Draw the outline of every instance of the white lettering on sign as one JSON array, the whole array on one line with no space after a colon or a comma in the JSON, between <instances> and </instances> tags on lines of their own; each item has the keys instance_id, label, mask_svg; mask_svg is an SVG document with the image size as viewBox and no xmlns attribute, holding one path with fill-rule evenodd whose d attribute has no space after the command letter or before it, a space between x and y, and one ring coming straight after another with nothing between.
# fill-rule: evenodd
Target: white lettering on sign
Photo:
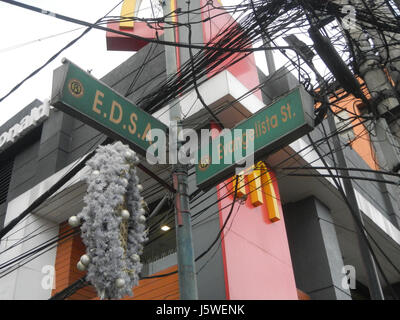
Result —
<instances>
[{"instance_id":1,"label":"white lettering on sign","mask_svg":"<svg viewBox=\"0 0 400 320\"><path fill-rule=\"evenodd\" d=\"M16 124L12 127L6 132L2 133L0 136L0 152L6 148L13 143L18 139L23 136L46 119L48 118L50 109L49 101L45 100L42 105L32 109L29 115L25 116L20 122Z\"/></svg>"}]
</instances>

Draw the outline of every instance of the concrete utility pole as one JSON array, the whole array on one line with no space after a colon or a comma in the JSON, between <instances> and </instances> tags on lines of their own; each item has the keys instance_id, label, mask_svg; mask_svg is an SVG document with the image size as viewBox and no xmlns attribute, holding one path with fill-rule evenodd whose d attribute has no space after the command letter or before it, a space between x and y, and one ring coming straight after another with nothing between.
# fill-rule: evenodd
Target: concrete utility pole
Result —
<instances>
[{"instance_id":1,"label":"concrete utility pole","mask_svg":"<svg viewBox=\"0 0 400 320\"><path fill-rule=\"evenodd\" d=\"M400 57L400 34L386 31L381 33L372 28L368 28L368 32L373 40L374 46L381 59L381 62L387 66L387 71L390 75L393 81L398 94L400 94L400 60L396 59L396 58ZM384 0L375 0L373 3L372 12L377 15L394 19L396 20L397 18L393 13L394 8L391 9L388 5ZM393 134L399 134L400 130L397 128L396 132L392 130ZM386 41L383 40L382 35L385 35ZM400 0L397 1L400 3Z\"/></svg>"},{"instance_id":2,"label":"concrete utility pole","mask_svg":"<svg viewBox=\"0 0 400 320\"><path fill-rule=\"evenodd\" d=\"M188 169L187 165L181 164L177 158L176 150L179 150L181 143L178 138L175 145L170 145L170 153L173 152L178 163L173 165L173 180L176 191L175 198L175 213L176 235L179 283L181 300L198 300L197 281L195 267L195 262L192 235L192 231L188 191ZM173 104L170 109L170 122L171 120L170 134L175 137L179 137L179 133L182 129L181 118L182 113L180 102ZM178 71L178 65L177 60L181 52L172 46L165 46L166 68L167 76L174 74ZM176 9L176 0L167 0L163 2L163 10L164 16L168 16L167 21L173 22L177 22L178 17L174 15L169 14ZM164 40L172 42L176 42L179 34L179 27L171 28L164 28ZM199 2L197 8L201 7Z\"/></svg>"},{"instance_id":3,"label":"concrete utility pole","mask_svg":"<svg viewBox=\"0 0 400 320\"><path fill-rule=\"evenodd\" d=\"M367 274L370 293L372 300L384 300L384 297L375 261L369 249L364 240L366 238L366 234L365 230L358 230L357 235L361 254ZM351 209L362 226L365 226L363 215L360 211L354 191L354 187L350 178L349 171L347 170L340 170L340 175L345 177L342 181L347 199L352 208ZM334 149L336 151L336 156L339 167L343 168L347 168L347 164L338 134L332 137ZM328 111L327 118L329 129L332 133L336 130L336 126L333 115L330 111ZM328 104L329 102L328 96L326 97ZM360 234L364 233L364 237Z\"/></svg>"},{"instance_id":4,"label":"concrete utility pole","mask_svg":"<svg viewBox=\"0 0 400 320\"><path fill-rule=\"evenodd\" d=\"M276 68L275 61L272 50L265 50L265 56L267 64L268 70L268 74L269 76L276 72ZM270 47L270 43L266 37L263 37L263 43L265 47Z\"/></svg>"},{"instance_id":5,"label":"concrete utility pole","mask_svg":"<svg viewBox=\"0 0 400 320\"><path fill-rule=\"evenodd\" d=\"M396 56L399 51L395 46L387 51L379 47L384 44L379 34L363 27L363 26L357 19L352 27L347 30L350 37L350 41L357 43L360 49L358 56L360 75L364 80L371 95L372 104L378 116L377 120L374 120L372 132L370 136L378 161L379 167L385 170L398 172L400 163L400 147L399 143L400 129L400 119L394 120L389 127L386 117L390 119L399 107L399 102L396 91L390 82L384 70L380 59L393 58L392 54ZM390 213L391 221L396 227L400 227L400 217L398 214L400 207L400 200L397 200ZM379 0L370 5L379 8L379 14L391 14L389 9L383 1ZM387 186L387 189L393 193L395 198L400 199L399 187ZM353 1L357 8L364 6L362 1ZM396 72L392 72L393 80L397 80ZM381 56L376 56L374 52L378 52ZM373 40L373 47L369 41L368 40ZM377 13L373 7L372 12ZM343 1L335 1L340 3Z\"/></svg>"},{"instance_id":6,"label":"concrete utility pole","mask_svg":"<svg viewBox=\"0 0 400 320\"><path fill-rule=\"evenodd\" d=\"M361 255L365 269L367 273L370 293L373 300L384 300L384 297L375 261L367 245L364 240L366 236L365 230L361 229L364 225L363 217L358 205L351 179L345 177L342 181L344 189L350 208L354 215L354 222L358 228L357 236ZM326 85L325 81L312 62L312 55L307 52L303 52L307 45L302 48L294 46L295 49L300 55L317 77L318 82L322 91ZM347 163L338 134L332 137L335 153L331 156L336 158L339 168L347 168ZM335 132L336 126L332 112L328 109L327 118L328 125L330 132ZM346 177L350 177L348 170L340 170L340 175ZM326 108L329 104L329 97L326 95L325 100ZM293 43L297 43L294 40Z\"/></svg>"},{"instance_id":7,"label":"concrete utility pole","mask_svg":"<svg viewBox=\"0 0 400 320\"><path fill-rule=\"evenodd\" d=\"M370 293L373 300L384 300L383 292L378 274L375 260L370 249L365 241L367 239L364 227L364 222L362 213L359 208L352 181L348 178L338 182L343 185L346 201L350 208L356 228L359 247L363 262L367 275ZM310 36L314 43L314 47L322 59L337 79L337 81L341 81L343 86L349 90L360 91L358 83L327 38L321 35L319 29L314 26L318 23L313 18L309 17L311 26L309 32ZM295 36L288 37L284 38L297 52L315 74L322 91L326 86L326 82L312 62L314 55L306 45ZM336 158L340 168L347 168L347 163L338 135L332 137L335 153L331 155ZM330 132L335 132L336 126L333 115L329 109L327 115L327 121ZM348 170L344 169L339 171L342 176L346 177L350 177ZM329 104L329 97L325 95L324 102L326 108ZM319 148L315 147L317 153L320 155ZM321 159L326 165L326 160Z\"/></svg>"}]
</instances>

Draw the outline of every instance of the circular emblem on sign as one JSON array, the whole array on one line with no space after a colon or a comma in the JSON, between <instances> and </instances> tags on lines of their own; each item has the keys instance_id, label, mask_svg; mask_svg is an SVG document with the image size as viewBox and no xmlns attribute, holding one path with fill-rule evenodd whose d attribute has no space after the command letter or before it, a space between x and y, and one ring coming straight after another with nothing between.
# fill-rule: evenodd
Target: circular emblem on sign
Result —
<instances>
[{"instance_id":1,"label":"circular emblem on sign","mask_svg":"<svg viewBox=\"0 0 400 320\"><path fill-rule=\"evenodd\" d=\"M82 97L84 93L84 89L82 84L79 80L75 79L71 79L68 84L68 88L70 92L74 97L78 98Z\"/></svg>"},{"instance_id":2,"label":"circular emblem on sign","mask_svg":"<svg viewBox=\"0 0 400 320\"><path fill-rule=\"evenodd\" d=\"M199 170L203 171L207 170L210 165L211 160L209 155L205 155L207 156L203 156L200 160L198 167L199 167Z\"/></svg>"}]
</instances>

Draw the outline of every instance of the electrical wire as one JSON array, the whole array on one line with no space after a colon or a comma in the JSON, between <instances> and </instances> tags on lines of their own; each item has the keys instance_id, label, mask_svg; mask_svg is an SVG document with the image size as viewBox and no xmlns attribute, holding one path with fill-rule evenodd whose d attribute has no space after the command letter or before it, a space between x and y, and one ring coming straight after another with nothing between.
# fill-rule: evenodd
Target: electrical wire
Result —
<instances>
[{"instance_id":1,"label":"electrical wire","mask_svg":"<svg viewBox=\"0 0 400 320\"><path fill-rule=\"evenodd\" d=\"M175 78L179 80L173 80L169 79L165 82L169 84L164 87L167 88L171 92L175 92L175 94L180 90L176 90L182 87L182 81L188 82L186 80L190 77L192 77L192 80L189 85L186 86L185 90L189 90L193 85L196 89L197 85L196 76L194 78L192 72L198 70L203 69L211 62L207 60L207 59L211 59L212 55L211 54L205 59L206 54L204 52L200 51L200 53L196 54L197 55L191 57L190 61L190 65L183 66L185 70L188 70L187 74L188 75L184 74L185 80ZM305 73L307 73L305 68L306 67L301 65L302 63L297 58L297 62L293 62L295 61L287 55L286 56L289 60L299 72L299 78L303 78L304 83L307 87L311 82L310 77ZM373 22L375 25L380 25L380 20L375 18L372 22L369 18L369 23ZM265 7L269 6L268 5L272 6L272 3L276 5L277 1L266 1ZM237 46L238 42L242 46L246 43L243 39L239 39L237 43L236 43L237 48L242 48L239 46ZM290 28L288 23L287 23L282 26L282 30L286 31ZM390 24L390 28L386 27L383 29L385 29L387 33L389 29L393 32L394 28L393 24L389 23ZM237 50L231 48L229 52L229 50L223 51L225 50L220 50L220 51L231 54ZM254 10L254 2L252 1L253 8L253 12L256 16L257 20L259 20L258 16L258 12L257 14L255 13L259 11ZM222 53L218 61L225 60L227 56L228 55L224 55ZM199 49L203 49L207 50L207 54L212 51L214 53L219 50L211 50L204 48L196 48ZM166 96L163 101L163 103L171 99L172 95L170 96ZM323 96L324 94L328 94L329 92L325 90L325 91L319 93L318 95ZM356 114L354 114L354 120L356 119L360 119L363 118ZM323 10L328 10L331 14L334 7L330 7ZM330 78L328 77L327 82L333 84L331 75ZM260 30L257 31L259 35L264 32L265 34L265 29L261 28L262 32L260 32ZM334 13L338 16L339 9L341 8L336 8ZM282 51L286 47L281 47L275 46L275 49L278 48ZM334 179L338 177L338 175L337 175L332 174L328 176L335 178ZM300 14L290 21L296 21L296 19L298 19L301 14ZM195 46L190 45L187 47L191 50L197 46ZM311 1L315 6L320 7L320 4L316 4L315 1ZM371 181L379 182L383 182L383 181L376 179L372 179ZM231 61L233 62L237 62L241 60L237 58L233 60ZM243 49L237 49L238 51L236 52L246 52L248 51L243 51ZM208 69L208 73L211 70L215 69L215 64L212 68ZM317 98L317 96L314 91L313 93L312 91L313 96ZM331 150L329 153L333 155L334 151L335 150ZM313 90L316 88L309 87L308 86L309 91L312 88ZM168 91L164 91L163 93L164 95L169 92ZM340 98L335 101L337 104L340 100ZM293 5L292 9L299 9L294 6ZM271 20L267 20L267 23L270 23ZM271 14L271 9L267 14ZM272 17L276 20L276 15ZM385 44L385 48L389 47L387 46L389 45ZM265 12L261 12L261 14L266 14ZM252 18L253 20L254 23L254 14ZM232 207L233 209L234 202L232 203ZM306 27L306 23L302 26ZM218 45L214 47L218 49ZM261 6L260 2L256 3L260 5ZM230 47L235 49L235 46ZM336 87L332 85L331 88L332 88ZM327 143L328 141L328 136L326 140ZM340 38L336 36L334 36L338 39ZM215 42L220 44L222 43L220 42ZM276 10L277 8L278 7L273 8ZM257 8L257 10L262 10L258 8ZM225 41L228 39L222 39ZM160 99L160 96L156 97ZM244 24L240 26L243 27ZM170 27L175 27L174 25ZM396 21L397 25L399 24ZM243 59L243 55L241 58ZM290 10L287 11L290 12ZM268 35L271 36L271 34ZM255 39L254 36L253 39ZM329 88L329 86L326 87ZM150 105L150 103L147 104ZM233 30L228 30L231 31ZM236 196L236 191L235 194Z\"/></svg>"},{"instance_id":2,"label":"electrical wire","mask_svg":"<svg viewBox=\"0 0 400 320\"><path fill-rule=\"evenodd\" d=\"M0 98L0 102L1 102L9 96L25 83L27 81L33 77L37 74L53 61L64 51L70 47L72 46L89 32L89 31L93 28L89 26L88 28L83 31L80 35L71 41L52 56L42 65L38 68L32 72L20 82L11 89L8 93L1 97ZM122 0L115 6L104 16L96 21L97 24L124 1ZM1 0L1 1L5 2L9 2L7 1ZM43 14L44 10L42 10Z\"/></svg>"}]
</instances>

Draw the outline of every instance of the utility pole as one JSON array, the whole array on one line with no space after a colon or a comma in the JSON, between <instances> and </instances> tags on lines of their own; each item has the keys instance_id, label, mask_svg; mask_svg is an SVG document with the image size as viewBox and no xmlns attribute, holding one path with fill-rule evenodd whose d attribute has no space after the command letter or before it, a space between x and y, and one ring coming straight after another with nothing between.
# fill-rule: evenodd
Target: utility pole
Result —
<instances>
[{"instance_id":1,"label":"utility pole","mask_svg":"<svg viewBox=\"0 0 400 320\"><path fill-rule=\"evenodd\" d=\"M349 178L344 178L342 182L347 200L346 200L350 207L356 228L359 247L365 269L367 273L370 293L373 300L384 300L384 297L375 261L370 250L365 241L366 237L366 233L364 229L364 222L363 217L358 205L353 186L348 170L340 170L340 175ZM333 48L328 48L328 44L323 42L326 41L315 27L311 25L310 36L314 42L314 46L321 57L328 67L337 66L341 66L340 58ZM294 38L284 38L292 46L315 74L321 90L326 87L326 82L314 65L312 59L314 55L309 48L294 36ZM338 135L332 136L335 153L331 157L336 157L339 167L343 168L347 168L347 162ZM327 121L330 132L335 132L336 126L333 115L328 109L327 114ZM323 108L329 106L329 97L325 95ZM326 58L330 58L334 61L326 62ZM349 74L345 69L342 74ZM309 23L313 23L312 18ZM322 50L327 50L323 54ZM324 163L326 161L321 158ZM340 71L335 70L336 73ZM320 154L318 150L315 151Z\"/></svg>"},{"instance_id":2,"label":"utility pole","mask_svg":"<svg viewBox=\"0 0 400 320\"><path fill-rule=\"evenodd\" d=\"M182 129L181 116L182 115L180 103L178 101L171 106L169 113L171 125L169 134L176 138L170 146L170 151L175 155L175 159L176 164L173 164L173 183L176 190L175 199L175 215L176 237L178 268L180 295L180 300L197 300L198 296L197 283L192 235L192 231L188 191L188 166L180 163L177 156L177 152L182 144L179 138L179 134ZM179 50L172 46L165 46L166 68L167 76L174 74L178 71L178 64ZM167 0L163 2L163 12L168 22L176 23L178 19L177 15L170 13L176 9L176 0ZM164 41L177 42L179 31L179 27L171 28L169 24L164 30Z\"/></svg>"},{"instance_id":3,"label":"utility pole","mask_svg":"<svg viewBox=\"0 0 400 320\"><path fill-rule=\"evenodd\" d=\"M366 270L371 298L374 300L384 300L384 297L375 261L371 252L365 241L368 238L364 229L365 225L362 213L359 208L353 185L348 170L340 170L340 174L345 177L342 182L347 200L353 215L354 222L358 230L357 235L360 251L365 269ZM337 152L331 156L336 157L339 167L343 168L347 168L347 163L338 134L332 137L334 148ZM335 132L336 126L332 112L328 109L327 116L327 120L330 132ZM314 43L317 48L322 46L322 36L315 28L312 34L312 36ZM323 78L316 69L311 62L309 64L311 68L316 73L321 90L326 86L325 80ZM332 50L331 59L338 60L341 58ZM329 104L329 97L327 95L324 100L327 108Z\"/></svg>"},{"instance_id":4,"label":"utility pole","mask_svg":"<svg viewBox=\"0 0 400 320\"><path fill-rule=\"evenodd\" d=\"M274 61L273 51L271 50L265 50L265 56L267 64L268 70L268 74L269 76L275 73L276 69L275 60ZM267 38L263 36L263 43L265 47L270 47L270 43Z\"/></svg>"},{"instance_id":5,"label":"utility pole","mask_svg":"<svg viewBox=\"0 0 400 320\"><path fill-rule=\"evenodd\" d=\"M364 240L367 236L365 230L360 228L357 234L358 242L363 262L367 273L370 293L372 300L384 300L384 297L375 261L369 249ZM348 170L340 170L340 175L344 177L342 181L347 199L352 208L351 209L356 216L355 219L358 219L360 225L364 227L365 225L362 213L360 211L354 191L354 188ZM343 152L339 137L337 134L332 137L334 149L337 152L331 156L336 156L339 167L343 168L347 168L347 162ZM336 126L332 112L328 109L327 117L328 125L330 132L334 132L336 130ZM327 96L325 103L329 103L329 99ZM360 234L364 232L364 237Z\"/></svg>"},{"instance_id":6,"label":"utility pole","mask_svg":"<svg viewBox=\"0 0 400 320\"><path fill-rule=\"evenodd\" d=\"M352 181L349 174L348 170L339 170L341 176L345 177L342 181L345 193L352 211L355 215L354 220L358 220L360 228L358 228L357 237L360 251L364 266L366 270L371 298L374 300L384 300L384 297L377 269L375 261L368 247L365 242L366 236L365 230L363 228L365 225L362 213L359 208ZM331 156L336 158L339 168L347 168L347 162L341 144L340 139L338 135L333 135L332 140L335 153ZM331 132L335 132L336 126L333 113L328 109L327 116L328 127ZM325 87L325 81L315 68L321 89ZM329 102L329 98L327 95L325 98L326 107L328 107ZM364 232L364 237L360 234ZM356 225L358 221L354 221Z\"/></svg>"},{"instance_id":7,"label":"utility pole","mask_svg":"<svg viewBox=\"0 0 400 320\"><path fill-rule=\"evenodd\" d=\"M379 59L394 58L399 51L396 47L389 48L387 53L392 57L387 57L383 51L378 49L382 42L378 34L362 27L364 26L356 20L355 25L347 30L350 37L349 41L357 42L359 50L356 54L360 73L366 84L371 96L371 104L377 117L373 123L373 132L370 136L378 161L379 167L387 171L398 172L400 168L400 147L399 140L392 134L395 132L399 133L400 120L396 118L389 127L386 118L392 118L395 113L395 109L400 109L399 104L398 95L395 89L390 82ZM396 227L400 227L400 217L398 214L400 207L400 200L397 200L394 210L390 213L392 222ZM385 8L386 4L381 0L377 0L374 5L379 7L379 13L390 14L389 8ZM393 193L395 198L400 199L400 191L398 187L387 186L387 189ZM362 1L355 1L356 7L363 7ZM380 54L380 58L375 54L376 50ZM369 41L372 40L373 46ZM372 9L373 13L377 11ZM342 1L336 0L337 3Z\"/></svg>"},{"instance_id":8,"label":"utility pole","mask_svg":"<svg viewBox=\"0 0 400 320\"><path fill-rule=\"evenodd\" d=\"M400 55L400 47L399 43L400 39L400 34L386 31L380 33L372 28L368 29L368 31L373 41L376 52L379 54L382 64L385 64L386 70L394 83L395 90L397 90L397 94L400 94L400 61L397 59ZM395 14L396 9L392 6L396 5L385 0L375 0L371 9L372 13L382 17L388 17L397 20L399 16ZM391 131L395 134L400 134L398 127L396 131ZM387 37L384 42L383 36ZM397 0L397 3L400 3L400 0Z\"/></svg>"}]
</instances>

